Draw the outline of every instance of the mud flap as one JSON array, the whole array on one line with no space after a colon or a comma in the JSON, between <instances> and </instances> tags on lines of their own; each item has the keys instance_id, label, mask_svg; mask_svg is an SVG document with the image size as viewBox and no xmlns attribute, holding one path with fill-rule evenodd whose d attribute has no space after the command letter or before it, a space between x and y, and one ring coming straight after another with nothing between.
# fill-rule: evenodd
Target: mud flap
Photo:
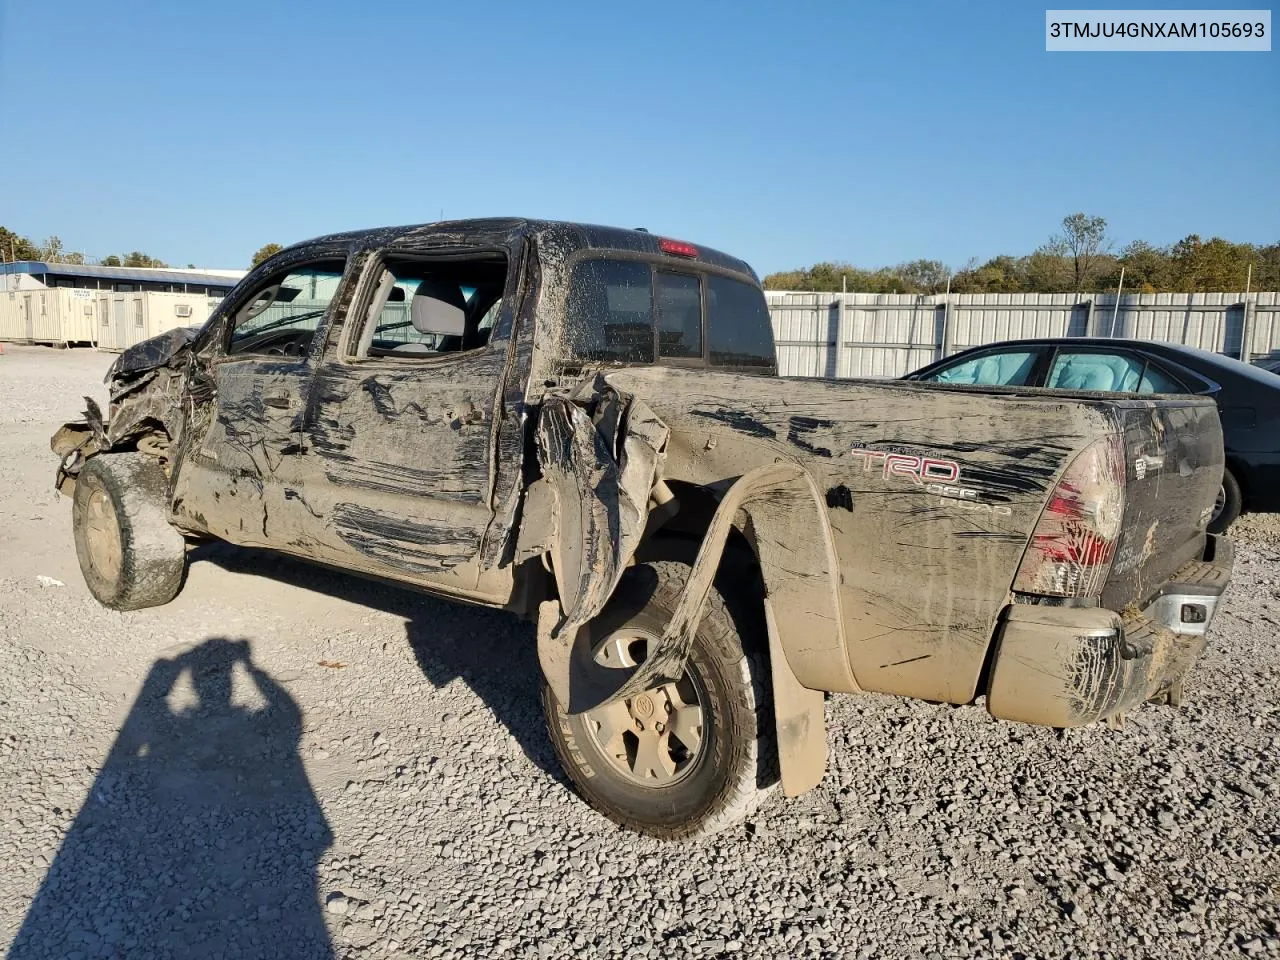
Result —
<instances>
[{"instance_id":1,"label":"mud flap","mask_svg":"<svg viewBox=\"0 0 1280 960\"><path fill-rule=\"evenodd\" d=\"M789 666L782 645L771 602L766 598L765 609L768 631L775 730L781 780L784 794L789 797L798 796L816 787L823 779L828 757L825 723L825 697L823 692L802 687Z\"/></svg>"}]
</instances>

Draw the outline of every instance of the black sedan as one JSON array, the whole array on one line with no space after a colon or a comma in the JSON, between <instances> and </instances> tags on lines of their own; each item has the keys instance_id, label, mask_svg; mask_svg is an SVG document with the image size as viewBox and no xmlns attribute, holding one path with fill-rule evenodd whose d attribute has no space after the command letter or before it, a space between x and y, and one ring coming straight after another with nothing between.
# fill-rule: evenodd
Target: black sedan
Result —
<instances>
[{"instance_id":1,"label":"black sedan","mask_svg":"<svg viewBox=\"0 0 1280 960\"><path fill-rule=\"evenodd\" d=\"M1209 528L1211 532L1223 532L1243 511L1280 511L1280 375L1218 354L1175 344L1133 340L1082 338L1009 341L972 348L912 372L903 379L947 383L1038 387L1074 391L1128 392L1137 394L1184 393L1214 396L1220 408L1227 466L1217 508Z\"/></svg>"}]
</instances>

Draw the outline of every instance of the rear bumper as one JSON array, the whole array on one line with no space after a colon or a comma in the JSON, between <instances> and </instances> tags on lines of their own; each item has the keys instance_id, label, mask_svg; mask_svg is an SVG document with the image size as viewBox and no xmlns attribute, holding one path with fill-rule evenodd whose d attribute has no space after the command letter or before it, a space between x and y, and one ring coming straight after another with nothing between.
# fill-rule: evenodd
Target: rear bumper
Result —
<instances>
[{"instance_id":1,"label":"rear bumper","mask_svg":"<svg viewBox=\"0 0 1280 960\"><path fill-rule=\"evenodd\" d=\"M1206 632L1230 577L1235 552L1229 539L1209 535L1203 557L1185 566L1144 610L1123 615L1106 609L1014 604L1006 608L1001 622L987 696L988 710L998 718L1055 727L1079 726L1124 712L1163 691L1182 678L1205 647Z\"/></svg>"}]
</instances>

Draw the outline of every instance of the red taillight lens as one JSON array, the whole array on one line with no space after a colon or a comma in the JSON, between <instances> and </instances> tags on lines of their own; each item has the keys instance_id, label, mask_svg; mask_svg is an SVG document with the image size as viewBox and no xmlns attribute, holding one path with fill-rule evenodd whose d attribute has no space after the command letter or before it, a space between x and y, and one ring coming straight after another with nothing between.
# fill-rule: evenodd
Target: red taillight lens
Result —
<instances>
[{"instance_id":1,"label":"red taillight lens","mask_svg":"<svg viewBox=\"0 0 1280 960\"><path fill-rule=\"evenodd\" d=\"M671 255L689 258L697 258L699 254L698 248L686 242L668 239L660 239L659 244L661 252Z\"/></svg>"},{"instance_id":2,"label":"red taillight lens","mask_svg":"<svg viewBox=\"0 0 1280 960\"><path fill-rule=\"evenodd\" d=\"M1020 592L1068 597L1094 597L1100 595L1108 574L1121 529L1124 509L1124 448L1116 436L1091 443L1070 465L1053 491L1032 536L1012 587Z\"/></svg>"}]
</instances>

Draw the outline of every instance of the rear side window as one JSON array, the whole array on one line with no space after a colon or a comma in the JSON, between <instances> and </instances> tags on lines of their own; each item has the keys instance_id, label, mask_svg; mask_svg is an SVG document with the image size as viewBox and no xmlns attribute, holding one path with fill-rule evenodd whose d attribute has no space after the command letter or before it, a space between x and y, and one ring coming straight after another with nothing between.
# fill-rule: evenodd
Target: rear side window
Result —
<instances>
[{"instance_id":1,"label":"rear side window","mask_svg":"<svg viewBox=\"0 0 1280 960\"><path fill-rule=\"evenodd\" d=\"M776 368L772 328L765 299L759 289L751 284L721 276L664 269L648 262L601 259L580 261L573 269L566 307L567 342L576 360L647 364L667 360L700 363L715 367L771 372Z\"/></svg>"},{"instance_id":2,"label":"rear side window","mask_svg":"<svg viewBox=\"0 0 1280 960\"><path fill-rule=\"evenodd\" d=\"M922 381L949 384L969 384L989 386L1027 386L1038 356L1034 351L988 352L980 356L968 359L921 377Z\"/></svg>"},{"instance_id":3,"label":"rear side window","mask_svg":"<svg viewBox=\"0 0 1280 960\"><path fill-rule=\"evenodd\" d=\"M1176 394L1188 392L1187 387L1166 374L1152 363L1148 362L1138 386L1137 393L1163 393Z\"/></svg>"},{"instance_id":4,"label":"rear side window","mask_svg":"<svg viewBox=\"0 0 1280 960\"><path fill-rule=\"evenodd\" d=\"M1060 350L1055 359L1048 383L1051 388L1112 392L1161 393L1185 393L1187 388L1141 356L1100 351L1074 351Z\"/></svg>"}]
</instances>

